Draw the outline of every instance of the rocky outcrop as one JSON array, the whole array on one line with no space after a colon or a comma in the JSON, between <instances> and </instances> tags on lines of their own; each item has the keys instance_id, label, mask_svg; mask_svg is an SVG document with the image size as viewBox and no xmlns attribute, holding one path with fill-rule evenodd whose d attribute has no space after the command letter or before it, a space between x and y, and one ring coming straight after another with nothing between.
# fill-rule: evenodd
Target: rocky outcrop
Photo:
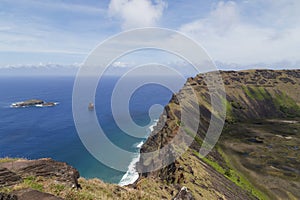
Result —
<instances>
[{"instance_id":1,"label":"rocky outcrop","mask_svg":"<svg viewBox=\"0 0 300 200\"><path fill-rule=\"evenodd\" d=\"M18 197L17 196L12 194L0 193L0 200L18 200Z\"/></svg>"},{"instance_id":2,"label":"rocky outcrop","mask_svg":"<svg viewBox=\"0 0 300 200\"><path fill-rule=\"evenodd\" d=\"M12 102L11 107L16 108L25 107L34 106L47 107L51 107L56 105L56 103L52 102L46 102L42 100L32 99L30 100L28 100L20 102L13 103Z\"/></svg>"},{"instance_id":3,"label":"rocky outcrop","mask_svg":"<svg viewBox=\"0 0 300 200\"><path fill-rule=\"evenodd\" d=\"M74 168L62 162L58 162L51 159L45 158L47 159L31 160L27 160L23 159L2 163L0 163L0 181L0 187L3 186L13 185L19 182L24 178L31 176L39 177L51 178L55 177L56 180L66 184L71 185L78 186L78 179L80 176L78 171Z\"/></svg>"},{"instance_id":4,"label":"rocky outcrop","mask_svg":"<svg viewBox=\"0 0 300 200\"><path fill-rule=\"evenodd\" d=\"M28 100L21 102L14 103L13 102L12 107L24 107L28 106L41 105L45 103L43 100L39 100L33 99L32 100Z\"/></svg>"},{"instance_id":5,"label":"rocky outcrop","mask_svg":"<svg viewBox=\"0 0 300 200\"><path fill-rule=\"evenodd\" d=\"M42 177L42 178L54 180L58 183L71 187L75 187L79 188L78 179L80 176L78 171L74 168L66 164L66 163L54 161L55 160L44 158L46 159L33 160L29 160L21 159L0 163L0 189L3 187L13 186L21 183L29 177ZM60 200L61 198L56 197L50 194L45 193L28 188L30 189L18 190L10 194L1 193L0 198L2 200L13 200L17 199L22 200Z\"/></svg>"},{"instance_id":6,"label":"rocky outcrop","mask_svg":"<svg viewBox=\"0 0 300 200\"><path fill-rule=\"evenodd\" d=\"M0 187L3 186L7 186L14 185L21 182L22 180L21 176L20 176L14 172L11 171L6 168L0 167Z\"/></svg>"},{"instance_id":7,"label":"rocky outcrop","mask_svg":"<svg viewBox=\"0 0 300 200\"><path fill-rule=\"evenodd\" d=\"M28 188L30 189L23 189L15 191L10 194L2 193L0 193L0 200L63 200L63 199L47 193L42 192L35 190Z\"/></svg>"}]
</instances>

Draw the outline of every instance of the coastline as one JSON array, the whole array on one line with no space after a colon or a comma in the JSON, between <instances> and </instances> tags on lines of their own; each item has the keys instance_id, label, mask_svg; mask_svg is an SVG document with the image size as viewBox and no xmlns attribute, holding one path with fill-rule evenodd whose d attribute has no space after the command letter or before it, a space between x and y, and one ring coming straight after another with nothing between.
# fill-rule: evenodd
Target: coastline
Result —
<instances>
[{"instance_id":1,"label":"coastline","mask_svg":"<svg viewBox=\"0 0 300 200\"><path fill-rule=\"evenodd\" d=\"M133 158L128 167L128 169L126 173L125 173L121 179L118 184L120 186L124 186L132 184L137 180L138 180L139 176L138 172L136 170L136 165L138 162L140 158L140 150L142 146L147 139L146 137L144 140L143 140L139 143L135 144L136 147L138 151L137 152ZM158 119L156 119L156 121L155 119L150 127L149 125L149 134L147 135L150 135L154 129L154 128L157 124L158 123Z\"/></svg>"}]
</instances>

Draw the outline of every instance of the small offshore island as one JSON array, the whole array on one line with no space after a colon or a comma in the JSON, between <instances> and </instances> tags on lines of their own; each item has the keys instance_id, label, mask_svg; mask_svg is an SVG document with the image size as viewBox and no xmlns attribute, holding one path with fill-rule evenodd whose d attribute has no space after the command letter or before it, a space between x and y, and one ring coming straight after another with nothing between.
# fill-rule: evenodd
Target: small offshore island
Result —
<instances>
[{"instance_id":1,"label":"small offshore island","mask_svg":"<svg viewBox=\"0 0 300 200\"><path fill-rule=\"evenodd\" d=\"M53 102L46 102L42 100L32 99L30 100L28 100L20 102L13 103L12 102L11 107L15 108L26 107L30 107L34 106L39 107L52 107L57 105L57 103Z\"/></svg>"}]
</instances>

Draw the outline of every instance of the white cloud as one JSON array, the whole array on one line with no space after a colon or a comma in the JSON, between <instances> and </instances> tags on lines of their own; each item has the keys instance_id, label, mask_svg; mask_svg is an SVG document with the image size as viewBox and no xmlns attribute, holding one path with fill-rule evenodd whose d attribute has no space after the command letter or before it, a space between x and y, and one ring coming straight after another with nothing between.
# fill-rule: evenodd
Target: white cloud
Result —
<instances>
[{"instance_id":1,"label":"white cloud","mask_svg":"<svg viewBox=\"0 0 300 200\"><path fill-rule=\"evenodd\" d=\"M281 1L273 5L271 0L264 4L264 10L257 10L253 17L247 13L250 6L244 4L249 4L249 1L239 4L232 1L225 2L221 1L214 8L206 17L199 19L181 26L180 30L200 42L207 50L214 60L218 60L229 63L238 63L246 65L257 63L277 63L286 60L296 63L300 60L300 28L299 23L295 23L296 19L300 20L300 13L295 18L296 13L291 11L300 9L300 4L295 1L291 0L284 3ZM253 5L257 6L264 2L257 0ZM252 12L256 9L252 7ZM291 15L288 10L292 13Z\"/></svg>"},{"instance_id":2,"label":"white cloud","mask_svg":"<svg viewBox=\"0 0 300 200\"><path fill-rule=\"evenodd\" d=\"M115 62L111 65L114 67L124 68L129 67L135 65L132 63L130 63L118 61L116 62Z\"/></svg>"},{"instance_id":3,"label":"white cloud","mask_svg":"<svg viewBox=\"0 0 300 200\"><path fill-rule=\"evenodd\" d=\"M151 0L111 0L108 11L110 16L113 17L119 18L122 22L122 28L125 29L154 26L156 25L163 14L163 12L166 6L166 3L161 0L157 0L154 4Z\"/></svg>"}]
</instances>

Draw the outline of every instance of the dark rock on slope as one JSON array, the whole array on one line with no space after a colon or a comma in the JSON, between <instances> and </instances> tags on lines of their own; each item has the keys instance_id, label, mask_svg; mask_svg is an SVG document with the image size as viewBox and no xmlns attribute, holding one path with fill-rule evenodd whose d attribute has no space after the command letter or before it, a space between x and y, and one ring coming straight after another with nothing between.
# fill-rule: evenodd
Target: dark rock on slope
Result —
<instances>
[{"instance_id":1,"label":"dark rock on slope","mask_svg":"<svg viewBox=\"0 0 300 200\"><path fill-rule=\"evenodd\" d=\"M25 189L21 190L15 191L11 194L15 196L16 196L18 200L63 200L63 199L50 194L41 192L36 190L30 189Z\"/></svg>"},{"instance_id":2,"label":"dark rock on slope","mask_svg":"<svg viewBox=\"0 0 300 200\"><path fill-rule=\"evenodd\" d=\"M18 190L11 193L13 194L0 193L0 200L63 200L63 199L50 194L46 193L31 189L20 189L22 190Z\"/></svg>"},{"instance_id":3,"label":"dark rock on slope","mask_svg":"<svg viewBox=\"0 0 300 200\"><path fill-rule=\"evenodd\" d=\"M3 193L0 193L0 200L18 200L18 197L15 195Z\"/></svg>"},{"instance_id":4,"label":"dark rock on slope","mask_svg":"<svg viewBox=\"0 0 300 200\"><path fill-rule=\"evenodd\" d=\"M14 185L20 182L21 182L22 178L17 174L11 171L6 168L4 168L0 167L0 187L3 186L7 186Z\"/></svg>"}]
</instances>

